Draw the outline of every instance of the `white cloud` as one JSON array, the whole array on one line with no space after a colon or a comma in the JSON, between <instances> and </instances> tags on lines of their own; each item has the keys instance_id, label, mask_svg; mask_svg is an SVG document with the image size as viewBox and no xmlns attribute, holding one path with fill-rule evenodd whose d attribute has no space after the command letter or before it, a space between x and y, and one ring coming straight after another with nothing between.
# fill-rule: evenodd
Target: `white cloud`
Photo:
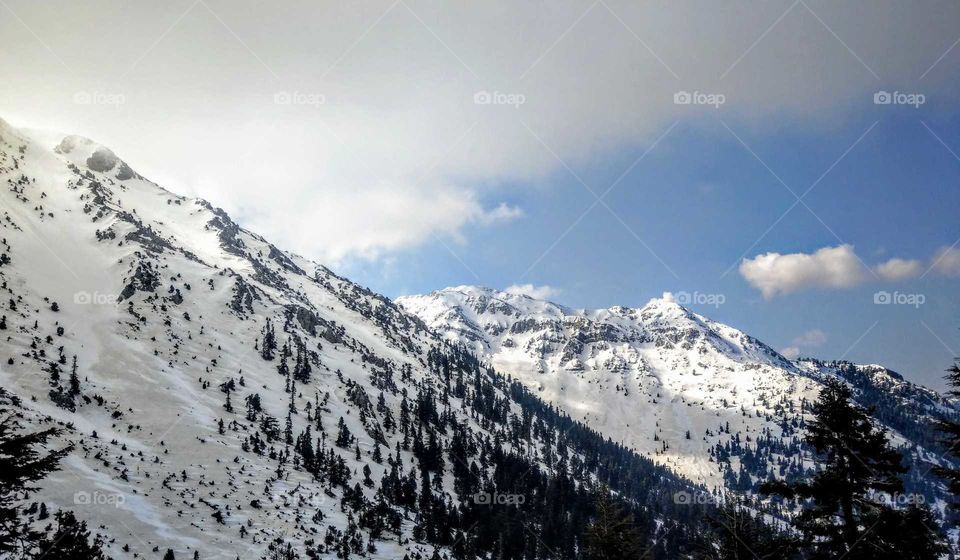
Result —
<instances>
[{"instance_id":1,"label":"white cloud","mask_svg":"<svg viewBox=\"0 0 960 560\"><path fill-rule=\"evenodd\" d=\"M524 211L520 208L515 206L510 206L505 203L502 203L492 210L483 212L478 218L479 222L485 225L490 225L498 223L506 222L521 218L525 215Z\"/></svg>"},{"instance_id":2,"label":"white cloud","mask_svg":"<svg viewBox=\"0 0 960 560\"><path fill-rule=\"evenodd\" d=\"M549 188L548 175L605 154L640 153L670 125L680 119L712 122L716 109L674 104L673 95L681 90L724 94L724 119L734 128L777 126L794 118L811 127L833 127L841 116L871 103L877 80L833 35L841 36L886 83L908 83L953 43L960 4L946 1L917 5L891 0L862 0L817 4L817 15L830 25L832 32L800 5L777 2L719 4L709 1L642 3L614 0L587 7L579 0L558 0L548 5L494 0L487 2L321 2L291 1L289 9L277 10L267 3L249 2L218 17L197 6L171 29L169 8L163 3L135 3L124 9L123 26L105 34L63 33L59 22L70 21L74 29L97 29L114 6L106 0L81 3L61 2L53 19L45 3L18 2L17 13L73 71L62 69L15 18L0 18L0 68L17 79L5 85L1 109L12 124L49 127L89 136L107 145L140 172L168 187L208 198L276 242L304 254L331 260L353 255L380 256L422 243L434 235L456 235L467 223L490 224L519 215L505 204L505 189L537 182ZM128 102L118 108L73 104L70 96L93 83L104 93L123 94ZM923 91L930 97L955 91L956 77L946 59L926 75ZM519 106L474 103L476 91L523 94L526 102ZM274 103L277 92L288 92L290 104ZM217 65L197 53L217 52ZM670 150L671 135L656 150ZM777 32L763 36L775 21Z\"/></svg>"},{"instance_id":3,"label":"white cloud","mask_svg":"<svg viewBox=\"0 0 960 560\"><path fill-rule=\"evenodd\" d=\"M338 264L350 257L375 258L427 241L434 235L449 235L461 242L460 228L469 223L488 225L513 219L523 214L519 209L502 205L490 210L484 209L475 194L447 187L429 189L401 184L381 184L363 189L334 189L304 194L300 207L278 223L275 213L261 197L269 197L269 192L255 194L257 203L245 205L240 209L238 219L256 231L273 230L283 239L298 239L299 232L308 231L310 240L295 243L296 248L310 247L311 239L323 245L322 256L329 262Z\"/></svg>"},{"instance_id":4,"label":"white cloud","mask_svg":"<svg viewBox=\"0 0 960 560\"><path fill-rule=\"evenodd\" d=\"M897 282L913 279L923 275L924 269L921 260L894 258L868 268L857 255L852 245L845 245L822 248L811 254L802 253L784 254L773 252L759 255L751 259L744 259L739 268L740 274L750 285L759 290L765 299L811 288L838 289L851 288L869 281L878 280ZM943 247L934 255L930 268L946 276L960 276L960 249Z\"/></svg>"},{"instance_id":5,"label":"white cloud","mask_svg":"<svg viewBox=\"0 0 960 560\"><path fill-rule=\"evenodd\" d=\"M799 357L800 353L800 349L794 346L790 346L780 350L780 354L789 359L793 360Z\"/></svg>"},{"instance_id":6,"label":"white cloud","mask_svg":"<svg viewBox=\"0 0 960 560\"><path fill-rule=\"evenodd\" d=\"M796 346L807 347L819 347L827 341L827 335L821 329L813 329L808 331L807 331L792 340L792 344Z\"/></svg>"},{"instance_id":7,"label":"white cloud","mask_svg":"<svg viewBox=\"0 0 960 560\"><path fill-rule=\"evenodd\" d=\"M821 329L812 329L796 337L792 340L791 345L781 350L780 353L789 359L795 359L800 356L802 349L809 349L818 347L824 344L827 340L827 335Z\"/></svg>"},{"instance_id":8,"label":"white cloud","mask_svg":"<svg viewBox=\"0 0 960 560\"><path fill-rule=\"evenodd\" d=\"M917 260L907 259L893 258L874 267L874 271L880 278L890 281L900 281L915 278L919 276L923 273L923 267L921 262Z\"/></svg>"},{"instance_id":9,"label":"white cloud","mask_svg":"<svg viewBox=\"0 0 960 560\"><path fill-rule=\"evenodd\" d=\"M864 281L868 273L850 245L841 245L836 247L828 247L822 248L811 254L798 253L784 254L773 252L760 255L752 259L744 259L739 268L741 275L755 288L759 290L765 299L770 299L777 295L793 293L808 288L829 288L838 289L854 287Z\"/></svg>"},{"instance_id":10,"label":"white cloud","mask_svg":"<svg viewBox=\"0 0 960 560\"><path fill-rule=\"evenodd\" d=\"M931 268L941 274L948 276L956 277L960 276L960 248L954 247L942 247L935 255L932 262Z\"/></svg>"},{"instance_id":11,"label":"white cloud","mask_svg":"<svg viewBox=\"0 0 960 560\"><path fill-rule=\"evenodd\" d=\"M548 285L537 286L529 284L515 284L505 288L504 292L515 295L523 295L540 300L548 300L553 297L559 295L560 290Z\"/></svg>"}]
</instances>

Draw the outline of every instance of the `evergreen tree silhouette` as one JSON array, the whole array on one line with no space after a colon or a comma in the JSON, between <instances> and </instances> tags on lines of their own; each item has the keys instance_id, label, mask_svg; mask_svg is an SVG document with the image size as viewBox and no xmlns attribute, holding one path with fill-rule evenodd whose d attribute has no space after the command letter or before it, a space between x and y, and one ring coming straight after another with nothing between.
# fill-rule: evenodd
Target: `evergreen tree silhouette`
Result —
<instances>
[{"instance_id":1,"label":"evergreen tree silhouette","mask_svg":"<svg viewBox=\"0 0 960 560\"><path fill-rule=\"evenodd\" d=\"M38 547L41 552L39 558L46 560L101 560L105 558L101 548L102 543L99 538L90 539L90 532L87 528L86 522L78 521L71 511L60 511L55 514L56 527L53 533L46 536L39 541Z\"/></svg>"},{"instance_id":2,"label":"evergreen tree silhouette","mask_svg":"<svg viewBox=\"0 0 960 560\"><path fill-rule=\"evenodd\" d=\"M59 432L53 428L31 433L20 433L16 422L12 414L8 412L0 422L0 557L27 548L30 542L36 541L40 535L27 526L19 507L20 501L29 496L35 489L34 484L52 472L58 470L59 461L71 451L70 447L44 454L37 451L34 446L42 445Z\"/></svg>"},{"instance_id":3,"label":"evergreen tree silhouette","mask_svg":"<svg viewBox=\"0 0 960 560\"><path fill-rule=\"evenodd\" d=\"M634 522L633 516L626 513L613 499L608 488L604 487L599 490L596 500L596 516L587 529L588 546L585 557L591 560L619 560L653 558L652 550L645 545L646 540L643 534Z\"/></svg>"},{"instance_id":4,"label":"evergreen tree silhouette","mask_svg":"<svg viewBox=\"0 0 960 560\"><path fill-rule=\"evenodd\" d=\"M901 465L902 456L889 445L885 431L876 428L871 418L871 411L852 403L850 388L840 380L828 378L812 411L814 418L807 426L806 442L813 447L823 468L809 479L790 483L775 480L760 487L762 492L800 499L804 509L797 517L795 525L802 533L812 559L843 558L851 560L893 558L935 559L937 555L924 555L923 550L937 550L939 546L938 532L932 517L915 507L903 511L895 509L883 500L884 495L893 496L900 495L905 487L900 477L907 469Z\"/></svg>"},{"instance_id":5,"label":"evergreen tree silhouette","mask_svg":"<svg viewBox=\"0 0 960 560\"><path fill-rule=\"evenodd\" d=\"M955 460L960 460L960 422L946 419L940 419L937 426L939 431L945 435L943 443L948 448L948 452ZM955 512L960 512L960 469L946 466L938 466L933 469L936 474L945 479L949 490L956 499L950 505ZM952 367L948 369L945 377L952 388L947 394L960 398L960 362L955 362Z\"/></svg>"}]
</instances>

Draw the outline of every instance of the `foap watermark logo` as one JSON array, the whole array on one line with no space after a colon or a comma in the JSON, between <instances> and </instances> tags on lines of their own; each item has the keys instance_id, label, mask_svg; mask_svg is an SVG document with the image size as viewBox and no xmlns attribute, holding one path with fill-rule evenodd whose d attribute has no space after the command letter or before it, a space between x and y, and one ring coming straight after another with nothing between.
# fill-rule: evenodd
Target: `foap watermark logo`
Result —
<instances>
[{"instance_id":1,"label":"foap watermark logo","mask_svg":"<svg viewBox=\"0 0 960 560\"><path fill-rule=\"evenodd\" d=\"M881 503L896 507L904 507L914 505L923 505L927 502L924 495L912 493L895 493L893 494L880 494L878 497Z\"/></svg>"},{"instance_id":2,"label":"foap watermark logo","mask_svg":"<svg viewBox=\"0 0 960 560\"><path fill-rule=\"evenodd\" d=\"M712 93L696 91L692 92L684 91L679 91L673 94L673 102L677 105L703 105L712 106L716 109L725 104L726 98L724 94L718 93Z\"/></svg>"},{"instance_id":3,"label":"foap watermark logo","mask_svg":"<svg viewBox=\"0 0 960 560\"><path fill-rule=\"evenodd\" d=\"M121 93L111 92L89 91L79 91L73 94L73 103L77 105L93 105L118 107L126 103L125 95Z\"/></svg>"},{"instance_id":4,"label":"foap watermark logo","mask_svg":"<svg viewBox=\"0 0 960 560\"><path fill-rule=\"evenodd\" d=\"M473 500L476 505L521 505L525 503L525 494L514 494L496 493L478 492L473 495Z\"/></svg>"},{"instance_id":5,"label":"foap watermark logo","mask_svg":"<svg viewBox=\"0 0 960 560\"><path fill-rule=\"evenodd\" d=\"M510 106L517 108L526 103L526 99L525 95L518 93L508 93L497 91L491 91L482 90L474 93L473 100L476 105L501 105Z\"/></svg>"},{"instance_id":6,"label":"foap watermark logo","mask_svg":"<svg viewBox=\"0 0 960 560\"><path fill-rule=\"evenodd\" d=\"M715 293L703 293L696 291L692 292L680 291L674 295L675 301L682 305L709 305L718 308L725 303L726 299L725 294Z\"/></svg>"},{"instance_id":7,"label":"foap watermark logo","mask_svg":"<svg viewBox=\"0 0 960 560\"><path fill-rule=\"evenodd\" d=\"M279 91L274 93L273 100L274 104L279 105L288 105L309 106L318 107L326 103L325 95L315 92L287 91Z\"/></svg>"},{"instance_id":8,"label":"foap watermark logo","mask_svg":"<svg viewBox=\"0 0 960 560\"><path fill-rule=\"evenodd\" d=\"M122 493L93 491L95 492L78 491L73 494L73 503L78 506L84 506L93 505L97 506L110 505L114 507L120 507L125 501L125 497Z\"/></svg>"},{"instance_id":9,"label":"foap watermark logo","mask_svg":"<svg viewBox=\"0 0 960 560\"><path fill-rule=\"evenodd\" d=\"M711 494L706 492L695 492L679 491L674 493L673 498L674 503L678 505L713 505L717 503L717 498Z\"/></svg>"},{"instance_id":10,"label":"foap watermark logo","mask_svg":"<svg viewBox=\"0 0 960 560\"><path fill-rule=\"evenodd\" d=\"M874 104L879 105L907 105L916 108L924 104L926 99L924 94L915 92L909 93L896 91L890 92L881 90L874 93L873 98Z\"/></svg>"},{"instance_id":11,"label":"foap watermark logo","mask_svg":"<svg viewBox=\"0 0 960 560\"><path fill-rule=\"evenodd\" d=\"M73 302L78 305L113 305L118 299L118 294L113 294L103 293L96 291L91 292L87 291L79 291L74 293Z\"/></svg>"},{"instance_id":12,"label":"foap watermark logo","mask_svg":"<svg viewBox=\"0 0 960 560\"><path fill-rule=\"evenodd\" d=\"M873 300L875 305L909 305L918 308L925 303L925 295L921 293L904 293L897 291L892 292L882 291L874 292Z\"/></svg>"}]
</instances>

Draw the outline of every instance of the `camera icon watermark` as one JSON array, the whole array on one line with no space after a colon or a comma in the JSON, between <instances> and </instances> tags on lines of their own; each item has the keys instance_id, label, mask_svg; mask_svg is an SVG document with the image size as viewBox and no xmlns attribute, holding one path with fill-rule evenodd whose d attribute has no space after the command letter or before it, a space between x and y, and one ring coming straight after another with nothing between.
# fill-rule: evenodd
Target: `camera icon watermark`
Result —
<instances>
[{"instance_id":1,"label":"camera icon watermark","mask_svg":"<svg viewBox=\"0 0 960 560\"><path fill-rule=\"evenodd\" d=\"M507 93L496 91L491 92L486 90L482 90L474 93L473 99L475 104L480 105L502 105L511 106L517 108L526 103L526 99L525 95L518 93Z\"/></svg>"},{"instance_id":2,"label":"camera icon watermark","mask_svg":"<svg viewBox=\"0 0 960 560\"><path fill-rule=\"evenodd\" d=\"M93 292L83 291L74 292L73 299L74 304L81 305L110 305L114 303L118 300L118 294L109 294L96 291Z\"/></svg>"},{"instance_id":3,"label":"camera icon watermark","mask_svg":"<svg viewBox=\"0 0 960 560\"><path fill-rule=\"evenodd\" d=\"M521 505L525 503L525 495L521 494L510 494L479 492L472 495L474 503L478 505Z\"/></svg>"},{"instance_id":4,"label":"camera icon watermark","mask_svg":"<svg viewBox=\"0 0 960 560\"><path fill-rule=\"evenodd\" d=\"M717 498L711 494L706 492L698 492L678 491L673 494L673 500L676 505L712 505L717 504Z\"/></svg>"},{"instance_id":5,"label":"camera icon watermark","mask_svg":"<svg viewBox=\"0 0 960 560\"><path fill-rule=\"evenodd\" d=\"M114 507L120 507L125 501L125 496L121 493L106 493L98 491L91 492L83 491L76 491L73 496L73 503L78 506L83 506L94 505L98 506L105 505L111 505Z\"/></svg>"},{"instance_id":6,"label":"camera icon watermark","mask_svg":"<svg viewBox=\"0 0 960 560\"><path fill-rule=\"evenodd\" d=\"M726 103L726 98L724 94L716 93L698 92L700 91L689 92L681 90L673 94L673 102L677 105L702 105L713 106L715 109Z\"/></svg>"},{"instance_id":7,"label":"camera icon watermark","mask_svg":"<svg viewBox=\"0 0 960 560\"><path fill-rule=\"evenodd\" d=\"M873 98L874 105L908 105L918 109L920 105L925 104L925 95L921 93L908 93L896 91L890 92L881 90L874 93Z\"/></svg>"},{"instance_id":8,"label":"camera icon watermark","mask_svg":"<svg viewBox=\"0 0 960 560\"><path fill-rule=\"evenodd\" d=\"M925 303L925 295L920 293L903 293L896 291L892 292L882 291L874 292L873 299L874 304L879 305L910 305L918 308Z\"/></svg>"},{"instance_id":9,"label":"camera icon watermark","mask_svg":"<svg viewBox=\"0 0 960 560\"><path fill-rule=\"evenodd\" d=\"M675 301L681 305L689 305L693 304L700 305L709 305L718 308L725 303L726 299L725 294L715 293L703 293L696 291L692 293L684 291L679 291L674 296Z\"/></svg>"},{"instance_id":10,"label":"camera icon watermark","mask_svg":"<svg viewBox=\"0 0 960 560\"><path fill-rule=\"evenodd\" d=\"M279 91L273 94L273 102L277 105L292 105L311 106L318 107L326 103L326 99L324 95L316 92L284 91Z\"/></svg>"},{"instance_id":11,"label":"camera icon watermark","mask_svg":"<svg viewBox=\"0 0 960 560\"><path fill-rule=\"evenodd\" d=\"M74 93L72 99L74 104L79 105L92 105L111 106L118 107L126 103L126 99L124 94L107 92L91 91L79 91Z\"/></svg>"}]
</instances>

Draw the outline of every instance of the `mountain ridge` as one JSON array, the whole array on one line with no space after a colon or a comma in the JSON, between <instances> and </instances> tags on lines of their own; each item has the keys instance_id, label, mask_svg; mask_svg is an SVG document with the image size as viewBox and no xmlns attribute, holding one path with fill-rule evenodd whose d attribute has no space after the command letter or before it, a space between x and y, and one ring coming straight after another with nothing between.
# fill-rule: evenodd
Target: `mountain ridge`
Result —
<instances>
[{"instance_id":1,"label":"mountain ridge","mask_svg":"<svg viewBox=\"0 0 960 560\"><path fill-rule=\"evenodd\" d=\"M391 301L303 257L286 252L244 228L209 202L176 195L138 174L115 153L93 141L67 135L54 142L0 122L0 283L5 302L0 313L0 386L11 395L0 407L29 427L56 425L63 431L54 444L75 446L58 471L43 482L36 498L53 508L74 509L104 541L110 557L151 557L170 547L180 557L225 558L270 556L290 546L309 557L421 558L502 552L512 557L576 557L585 545L584 528L602 483L634 514L656 557L694 549L705 530L707 510L674 503L674 493L703 491L693 483L609 441L483 365L461 347L435 337L423 322ZM477 499L477 495L524 497L524 508ZM35 507L22 510L30 522L42 526ZM561 506L571 514L557 517L550 513Z\"/></svg>"},{"instance_id":2,"label":"mountain ridge","mask_svg":"<svg viewBox=\"0 0 960 560\"><path fill-rule=\"evenodd\" d=\"M881 412L927 460L936 460L918 419L937 406L953 412L933 391L922 399L894 377L862 365L790 362L758 340L662 299L640 309L616 307L566 319L574 310L520 296L488 298L479 315L467 308L453 314L475 341L438 330L431 320L406 309L407 297L391 301L300 255L283 251L206 201L176 195L137 173L113 151L91 140L65 134L54 142L0 122L0 237L0 288L7 301L0 314L0 387L7 391L0 406L32 426L60 426L59 443L77 446L37 495L53 507L73 509L105 538L111 557L145 557L164 549L205 558L266 557L291 545L313 557L427 558L468 554L575 558L582 554L591 504L605 484L634 516L656 558L672 558L704 547L713 503L736 491L771 518L787 519L790 511L754 498L760 475L790 478L812 467L799 443L805 405L786 396L815 397L817 375L844 375L891 403ZM580 408L551 405L551 395L511 369L530 351L535 354L541 383L557 365L570 387L596 370L609 375L584 385ZM488 360L486 320L508 317L498 335L515 337L513 361ZM788 386L771 384L762 374L791 366ZM907 486L938 497L928 477L916 476ZM705 387L704 377L737 370L747 374ZM607 410L589 408L597 394L620 395ZM501 509L476 497L508 496L515 503ZM619 443L624 421L638 444ZM620 425L597 422L600 412L611 412ZM719 358L698 372L703 356ZM882 392L872 380L877 376L890 385ZM686 413L697 406L715 417ZM677 496L702 496L692 504Z\"/></svg>"},{"instance_id":3,"label":"mountain ridge","mask_svg":"<svg viewBox=\"0 0 960 560\"><path fill-rule=\"evenodd\" d=\"M461 341L498 370L517 379L545 399L630 448L709 488L755 495L760 482L772 476L798 477L809 466L797 462L797 458L811 455L798 436L809 408L827 377L839 377L853 386L860 405L877 408L875 415L912 464L910 491L921 493L937 508L942 508L942 487L926 474L944 453L932 424L937 417L957 417L960 402L910 381L881 365L807 359L790 360L756 338L686 309L667 294L637 308L577 309L489 288L458 286L422 295L396 298L399 304L417 315L444 338ZM638 427L642 420L655 423L657 428Z\"/></svg>"}]
</instances>

